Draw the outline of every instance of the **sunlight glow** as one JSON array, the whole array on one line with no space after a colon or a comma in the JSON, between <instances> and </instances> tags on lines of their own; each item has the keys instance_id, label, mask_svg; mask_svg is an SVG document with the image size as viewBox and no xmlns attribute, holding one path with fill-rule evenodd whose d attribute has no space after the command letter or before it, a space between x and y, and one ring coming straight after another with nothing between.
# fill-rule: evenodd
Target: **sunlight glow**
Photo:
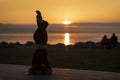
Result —
<instances>
[{"instance_id":1,"label":"sunlight glow","mask_svg":"<svg viewBox=\"0 0 120 80\"><path fill-rule=\"evenodd\" d=\"M70 34L69 33L65 33L65 37L64 42L65 45L69 45L70 43Z\"/></svg>"},{"instance_id":2,"label":"sunlight glow","mask_svg":"<svg viewBox=\"0 0 120 80\"><path fill-rule=\"evenodd\" d=\"M70 24L71 22L72 21L66 20L62 23L66 24Z\"/></svg>"}]
</instances>

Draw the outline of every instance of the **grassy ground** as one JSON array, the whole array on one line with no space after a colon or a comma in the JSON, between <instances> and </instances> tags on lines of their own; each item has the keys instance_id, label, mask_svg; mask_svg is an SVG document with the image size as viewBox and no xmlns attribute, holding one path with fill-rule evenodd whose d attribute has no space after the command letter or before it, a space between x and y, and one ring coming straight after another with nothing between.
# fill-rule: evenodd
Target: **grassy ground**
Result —
<instances>
[{"instance_id":1,"label":"grassy ground","mask_svg":"<svg viewBox=\"0 0 120 80\"><path fill-rule=\"evenodd\" d=\"M109 49L93 48L48 48L48 56L49 62L53 68L54 67L68 68L81 69L96 70L105 71L109 71L120 72L120 49L118 48ZM30 65L32 60L32 55L33 57L34 51L35 49L28 48L24 49L8 48L4 48L0 49L0 64L13 64L26 65Z\"/></svg>"}]
</instances>

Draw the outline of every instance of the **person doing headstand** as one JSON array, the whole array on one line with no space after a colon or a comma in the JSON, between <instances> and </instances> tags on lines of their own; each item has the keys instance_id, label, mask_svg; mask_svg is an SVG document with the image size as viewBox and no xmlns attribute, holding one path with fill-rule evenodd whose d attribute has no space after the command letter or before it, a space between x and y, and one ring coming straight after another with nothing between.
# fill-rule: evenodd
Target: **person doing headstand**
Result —
<instances>
[{"instance_id":1,"label":"person doing headstand","mask_svg":"<svg viewBox=\"0 0 120 80\"><path fill-rule=\"evenodd\" d=\"M42 16L40 11L38 10L36 10L37 16L36 17L37 21L37 25L38 27L34 33L33 36L33 38L37 46L37 48L33 56L32 65L30 69L28 70L29 74L51 74L52 73L52 69L48 62L47 54L48 56L47 49L47 44L48 38L46 29L48 26L48 22L42 19Z\"/></svg>"}]
</instances>

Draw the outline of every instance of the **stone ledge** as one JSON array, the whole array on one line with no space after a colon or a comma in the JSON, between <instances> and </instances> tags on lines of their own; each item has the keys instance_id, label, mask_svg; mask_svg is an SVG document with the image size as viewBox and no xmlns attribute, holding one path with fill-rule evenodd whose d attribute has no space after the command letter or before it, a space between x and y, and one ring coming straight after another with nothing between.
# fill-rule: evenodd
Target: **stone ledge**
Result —
<instances>
[{"instance_id":1,"label":"stone ledge","mask_svg":"<svg viewBox=\"0 0 120 80\"><path fill-rule=\"evenodd\" d=\"M83 70L70 69L58 68L53 68L53 72L52 75L29 75L27 74L27 70L28 70L30 66L15 65L1 64L0 65L0 80L120 80L120 73L108 72L97 71Z\"/></svg>"}]
</instances>

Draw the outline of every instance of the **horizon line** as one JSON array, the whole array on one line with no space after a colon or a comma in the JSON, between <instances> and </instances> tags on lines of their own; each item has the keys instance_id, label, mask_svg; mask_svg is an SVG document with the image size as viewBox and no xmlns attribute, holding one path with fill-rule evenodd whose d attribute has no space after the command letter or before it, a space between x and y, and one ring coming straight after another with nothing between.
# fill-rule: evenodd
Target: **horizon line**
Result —
<instances>
[{"instance_id":1,"label":"horizon line","mask_svg":"<svg viewBox=\"0 0 120 80\"><path fill-rule=\"evenodd\" d=\"M67 25L76 24L112 24L110 23L115 24L120 24L120 22L74 22L70 24ZM0 23L0 25L38 25L35 23L22 23L24 24L20 23L22 24L18 23ZM66 24L60 23L48 23L51 24L55 24L64 25Z\"/></svg>"}]
</instances>

